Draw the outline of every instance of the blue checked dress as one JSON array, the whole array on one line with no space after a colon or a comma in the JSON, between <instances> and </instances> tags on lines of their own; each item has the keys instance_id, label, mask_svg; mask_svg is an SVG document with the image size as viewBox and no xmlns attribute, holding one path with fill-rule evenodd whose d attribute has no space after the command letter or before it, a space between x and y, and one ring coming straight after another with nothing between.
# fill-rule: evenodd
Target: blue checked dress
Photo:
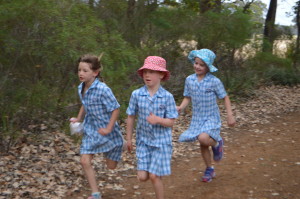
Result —
<instances>
[{"instance_id":1,"label":"blue checked dress","mask_svg":"<svg viewBox=\"0 0 300 199\"><path fill-rule=\"evenodd\" d=\"M186 78L184 90L184 97L191 97L192 107L192 119L189 128L185 132L180 135L179 140L181 142L189 142L196 141L199 134L204 132L209 134L213 139L217 141L221 140L220 134L221 122L220 114L219 109L217 102L217 98L221 99L225 97L227 94L221 81L216 77L210 73L207 73L205 77L199 82L196 74L192 74Z\"/></svg>"},{"instance_id":2,"label":"blue checked dress","mask_svg":"<svg viewBox=\"0 0 300 199\"><path fill-rule=\"evenodd\" d=\"M146 161L145 160L143 164L138 161L138 170L145 170L151 173L153 173L159 176L168 175L171 173L170 165L172 153L172 127L165 127L161 125L153 125L147 122L147 118L151 112L152 113L157 116L164 118L168 118L173 119L178 117L178 113L176 109L175 99L174 101L173 95L160 86L160 87L154 96L150 97L149 93L146 86L144 86L132 92L130 100L129 105L126 112L129 115L137 115L138 117L137 125L136 130L136 143L137 147L136 154L138 159L143 157L144 160L146 156Z\"/></svg>"},{"instance_id":3,"label":"blue checked dress","mask_svg":"<svg viewBox=\"0 0 300 199\"><path fill-rule=\"evenodd\" d=\"M81 83L78 87L78 91L83 107L84 105L85 115L83 126L84 132L81 145L80 152L82 154L93 154L98 153L107 152L113 149L118 146L122 146L123 140L120 128L117 121L111 133L104 136L98 133L98 128L106 128L107 124L109 123L112 111L120 107L110 88L105 84L101 82L96 78L90 87L83 96L82 93L84 83Z\"/></svg>"}]
</instances>

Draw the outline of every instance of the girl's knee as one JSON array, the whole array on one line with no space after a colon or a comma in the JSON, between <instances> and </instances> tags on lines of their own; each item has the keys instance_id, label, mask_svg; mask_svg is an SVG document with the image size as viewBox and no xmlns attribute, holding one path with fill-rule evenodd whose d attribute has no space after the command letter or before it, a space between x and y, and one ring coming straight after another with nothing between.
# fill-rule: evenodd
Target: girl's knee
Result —
<instances>
[{"instance_id":1,"label":"girl's knee","mask_svg":"<svg viewBox=\"0 0 300 199\"><path fill-rule=\"evenodd\" d=\"M148 172L144 171L138 171L137 177L139 181L144 182L148 180L149 179L149 175Z\"/></svg>"},{"instance_id":2,"label":"girl's knee","mask_svg":"<svg viewBox=\"0 0 300 199\"><path fill-rule=\"evenodd\" d=\"M161 180L161 177L154 174L150 174L149 177L152 182L156 182L157 180Z\"/></svg>"},{"instance_id":3,"label":"girl's knee","mask_svg":"<svg viewBox=\"0 0 300 199\"><path fill-rule=\"evenodd\" d=\"M149 179L148 176L138 176L138 180L141 182L145 182Z\"/></svg>"},{"instance_id":4,"label":"girl's knee","mask_svg":"<svg viewBox=\"0 0 300 199\"><path fill-rule=\"evenodd\" d=\"M209 135L205 133L201 133L198 137L198 139L199 143L203 146L208 146L209 145L209 141L210 137Z\"/></svg>"},{"instance_id":5,"label":"girl's knee","mask_svg":"<svg viewBox=\"0 0 300 199\"><path fill-rule=\"evenodd\" d=\"M83 167L87 167L91 166L91 158L84 156L82 156L80 160L80 162Z\"/></svg>"}]
</instances>

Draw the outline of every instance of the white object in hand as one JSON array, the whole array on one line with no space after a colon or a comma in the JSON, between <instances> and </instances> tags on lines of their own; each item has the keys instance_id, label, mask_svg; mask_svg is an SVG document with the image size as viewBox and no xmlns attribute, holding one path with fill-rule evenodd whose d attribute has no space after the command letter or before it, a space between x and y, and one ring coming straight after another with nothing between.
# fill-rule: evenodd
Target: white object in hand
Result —
<instances>
[{"instance_id":1,"label":"white object in hand","mask_svg":"<svg viewBox=\"0 0 300 199\"><path fill-rule=\"evenodd\" d=\"M71 122L70 125L70 130L72 135L75 134L82 134L83 132L83 124L79 122L73 122L75 123Z\"/></svg>"}]
</instances>

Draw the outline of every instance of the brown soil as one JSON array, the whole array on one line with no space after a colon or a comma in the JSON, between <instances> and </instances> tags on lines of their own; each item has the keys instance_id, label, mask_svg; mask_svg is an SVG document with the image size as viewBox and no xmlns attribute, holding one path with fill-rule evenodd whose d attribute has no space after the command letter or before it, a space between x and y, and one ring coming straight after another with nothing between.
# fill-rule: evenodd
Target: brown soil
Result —
<instances>
[{"instance_id":1,"label":"brown soil","mask_svg":"<svg viewBox=\"0 0 300 199\"><path fill-rule=\"evenodd\" d=\"M236 128L228 128L225 122L222 126L221 134L225 141L225 157L221 162L215 165L217 176L211 183L204 183L200 181L205 166L201 157L198 143L177 143L178 136L187 129L191 120L191 113L189 109L177 119L173 129L173 144L172 175L163 178L165 187L165 199L185 199L192 198L199 199L203 198L208 199L300 199L300 86L289 87L281 86L260 87L253 92L253 97L244 101L233 101L232 105L237 122ZM33 198L48 199L86 199L91 192L86 181L80 164L79 143L73 141L81 137L70 137L64 132L58 131L50 119L41 124L33 124L22 130L23 139L11 145L9 152L4 154L0 150L0 199L29 199ZM139 183L136 178L136 159L134 154L124 153L117 169L112 171L108 170L105 166L103 156L99 154L95 155L93 163L97 176L97 181L104 199L151 199L155 197L151 182ZM226 121L226 113L223 103L220 101L220 106L222 121ZM122 132L125 132L125 124L122 124Z\"/></svg>"},{"instance_id":2,"label":"brown soil","mask_svg":"<svg viewBox=\"0 0 300 199\"><path fill-rule=\"evenodd\" d=\"M181 143L178 145L186 145L184 153L174 158L172 162L172 175L164 177L165 195L165 199L184 199L191 198L200 199L200 198L211 199L300 199L300 112L296 112L280 115L273 115L271 121L266 124L251 125L227 129L228 133L222 136L225 138L225 156L223 160L215 166L217 176L211 183L204 183L200 181L205 166L202 160L198 144L196 143L189 144ZM102 189L103 199L150 199L155 198L154 192L150 181L143 183L139 183L136 178L134 168L133 170L121 172L122 180L118 182L124 190ZM66 198L85 198L90 192L86 190L77 194L71 194Z\"/></svg>"}]
</instances>

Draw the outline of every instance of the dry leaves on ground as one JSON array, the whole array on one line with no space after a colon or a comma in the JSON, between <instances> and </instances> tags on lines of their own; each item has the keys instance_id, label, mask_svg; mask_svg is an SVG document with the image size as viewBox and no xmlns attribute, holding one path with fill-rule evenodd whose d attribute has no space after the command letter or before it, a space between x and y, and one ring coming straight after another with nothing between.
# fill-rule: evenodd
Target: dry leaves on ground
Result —
<instances>
[{"instance_id":1,"label":"dry leaves on ground","mask_svg":"<svg viewBox=\"0 0 300 199\"><path fill-rule=\"evenodd\" d=\"M53 199L57 198L61 198L71 193L83 190L86 184L79 161L79 145L73 143L73 140L63 132L47 132L47 127L43 125L41 131L43 138L43 142L37 142L34 140L29 140L14 147L10 150L9 154L1 156L0 163L0 199L15 198L49 198ZM254 98L243 103L232 103L236 118L238 127L244 126L253 128L258 124L264 124L269 123L274 115L288 112L299 111L300 105L300 86L291 87L273 86L258 89ZM117 169L112 171L106 169L103 163L103 156L97 155L94 161L94 165L99 181L99 186L104 190L124 190L122 183L128 178L135 177L135 156L132 154L124 153L123 158ZM173 155L174 159L182 157L187 153L192 153L198 149L197 145L177 144L178 137L187 127L191 118L191 114L188 110L185 115L181 115L176 122L173 132L173 146L174 151ZM230 141L229 130L225 122L222 128L222 134L227 141ZM220 108L223 121L226 122L224 106L220 102Z\"/></svg>"}]
</instances>

